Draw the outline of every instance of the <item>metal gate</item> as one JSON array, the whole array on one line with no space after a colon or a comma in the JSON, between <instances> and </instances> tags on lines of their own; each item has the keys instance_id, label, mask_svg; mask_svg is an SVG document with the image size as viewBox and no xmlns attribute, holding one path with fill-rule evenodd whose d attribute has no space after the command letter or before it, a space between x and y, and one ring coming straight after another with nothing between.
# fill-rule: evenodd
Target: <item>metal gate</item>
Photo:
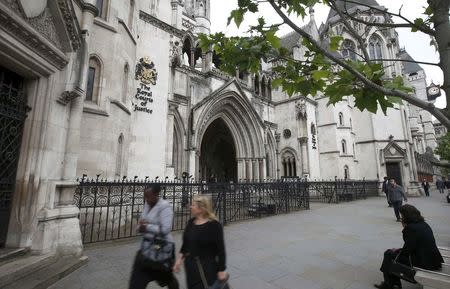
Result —
<instances>
[{"instance_id":1,"label":"metal gate","mask_svg":"<svg viewBox=\"0 0 450 289\"><path fill-rule=\"evenodd\" d=\"M26 97L23 90L23 79L15 73L5 69L0 66L0 247L4 246L6 239L11 208L16 179L16 175L21 143L22 134L24 121L26 117Z\"/></svg>"}]
</instances>

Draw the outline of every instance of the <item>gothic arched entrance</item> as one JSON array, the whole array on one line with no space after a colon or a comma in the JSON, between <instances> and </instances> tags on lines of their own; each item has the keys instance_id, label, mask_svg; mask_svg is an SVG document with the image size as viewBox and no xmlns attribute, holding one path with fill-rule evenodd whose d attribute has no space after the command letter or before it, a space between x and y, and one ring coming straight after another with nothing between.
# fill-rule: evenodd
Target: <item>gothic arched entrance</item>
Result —
<instances>
[{"instance_id":1,"label":"gothic arched entrance","mask_svg":"<svg viewBox=\"0 0 450 289\"><path fill-rule=\"evenodd\" d=\"M232 134L226 123L222 119L218 118L211 123L206 130L203 136L201 145L200 158L201 177L203 180L214 181L237 181L237 171L236 150Z\"/></svg>"}]
</instances>

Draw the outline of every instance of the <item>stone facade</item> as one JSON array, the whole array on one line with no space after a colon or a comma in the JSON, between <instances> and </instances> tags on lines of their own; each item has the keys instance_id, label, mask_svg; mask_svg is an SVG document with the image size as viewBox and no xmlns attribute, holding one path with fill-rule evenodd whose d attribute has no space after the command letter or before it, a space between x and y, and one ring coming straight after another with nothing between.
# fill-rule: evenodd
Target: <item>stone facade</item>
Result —
<instances>
[{"instance_id":1,"label":"stone facade","mask_svg":"<svg viewBox=\"0 0 450 289\"><path fill-rule=\"evenodd\" d=\"M218 71L220 63L212 52L204 53L198 48L196 34L210 31L210 1L112 0L42 0L36 1L0 0L0 67L19 76L27 95L27 105L31 108L24 123L13 201L9 208L10 215L5 246L30 248L39 253L80 254L82 246L76 208L72 204L77 177L98 175L109 180L136 177L180 178L184 172L193 177L206 180L258 180L291 176L326 179L338 178L365 179L380 179L387 174L398 176L411 195L417 192L417 172L414 153L436 145L430 115L403 103L388 111L388 115L360 112L354 108L352 96L335 106L327 106L327 96L296 95L291 97L271 86L271 63L264 64L260 74L237 72L235 78ZM390 74L403 75L416 89L417 96L422 98L426 85L423 69L405 73L400 62L388 68ZM330 32L352 39L341 27L337 18L331 13L327 23L318 29L313 17L307 28L314 37L323 38ZM395 31L381 32L373 30L368 35L376 35L383 45L382 53L394 59L401 53ZM304 52L300 37L292 33L282 38L283 44L300 60Z\"/></svg>"}]
</instances>

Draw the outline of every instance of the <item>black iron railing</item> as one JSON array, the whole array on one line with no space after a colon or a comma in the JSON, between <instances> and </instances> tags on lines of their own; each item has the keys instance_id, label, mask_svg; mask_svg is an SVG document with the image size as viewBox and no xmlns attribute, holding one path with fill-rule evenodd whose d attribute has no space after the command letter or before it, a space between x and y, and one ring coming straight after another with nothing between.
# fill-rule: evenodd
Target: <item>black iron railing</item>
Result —
<instances>
[{"instance_id":1,"label":"black iron railing","mask_svg":"<svg viewBox=\"0 0 450 289\"><path fill-rule=\"evenodd\" d=\"M376 182L358 181L337 181L310 182L298 179L290 179L255 182L219 183L211 183L192 181L164 181L136 180L109 181L97 179L93 180L83 178L75 192L75 203L80 210L80 227L84 243L91 243L132 237L137 235L136 227L144 206L143 193L145 187L156 182L162 186L161 197L171 203L174 211L173 230L183 230L187 221L191 218L189 206L193 196L200 194L207 194L212 196L214 210L220 221L224 224L266 216L286 213L309 209L310 195L312 201L335 203L340 201L364 198L371 195L371 187L377 192Z\"/></svg>"}]
</instances>

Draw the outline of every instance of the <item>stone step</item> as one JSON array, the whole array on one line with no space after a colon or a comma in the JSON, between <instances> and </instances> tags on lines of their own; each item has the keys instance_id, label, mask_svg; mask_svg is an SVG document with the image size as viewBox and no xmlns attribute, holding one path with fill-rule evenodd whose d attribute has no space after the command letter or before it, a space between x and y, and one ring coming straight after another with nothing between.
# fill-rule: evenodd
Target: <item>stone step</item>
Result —
<instances>
[{"instance_id":1,"label":"stone step","mask_svg":"<svg viewBox=\"0 0 450 289\"><path fill-rule=\"evenodd\" d=\"M0 266L20 256L22 256L29 252L29 248L3 248L1 249L0 250Z\"/></svg>"},{"instance_id":2,"label":"stone step","mask_svg":"<svg viewBox=\"0 0 450 289\"><path fill-rule=\"evenodd\" d=\"M442 265L442 273L449 274L450 276L450 264L446 263L445 263L443 264Z\"/></svg>"},{"instance_id":3,"label":"stone step","mask_svg":"<svg viewBox=\"0 0 450 289\"><path fill-rule=\"evenodd\" d=\"M0 288L4 288L5 286L14 282L24 277L29 275L34 272L43 268L55 261L54 256L50 254L44 255L30 255L20 256L16 258L12 259L5 263L0 266Z\"/></svg>"},{"instance_id":4,"label":"stone step","mask_svg":"<svg viewBox=\"0 0 450 289\"><path fill-rule=\"evenodd\" d=\"M87 255L82 257L66 257L60 258L53 263L41 269L36 271L29 275L19 280L4 287L4 289L45 289L52 285L58 281L87 263L88 259Z\"/></svg>"},{"instance_id":5,"label":"stone step","mask_svg":"<svg viewBox=\"0 0 450 289\"><path fill-rule=\"evenodd\" d=\"M423 289L446 289L450 288L450 275L438 272L430 271L426 270L418 269L416 275L415 274L415 279L419 284L423 285Z\"/></svg>"}]
</instances>

